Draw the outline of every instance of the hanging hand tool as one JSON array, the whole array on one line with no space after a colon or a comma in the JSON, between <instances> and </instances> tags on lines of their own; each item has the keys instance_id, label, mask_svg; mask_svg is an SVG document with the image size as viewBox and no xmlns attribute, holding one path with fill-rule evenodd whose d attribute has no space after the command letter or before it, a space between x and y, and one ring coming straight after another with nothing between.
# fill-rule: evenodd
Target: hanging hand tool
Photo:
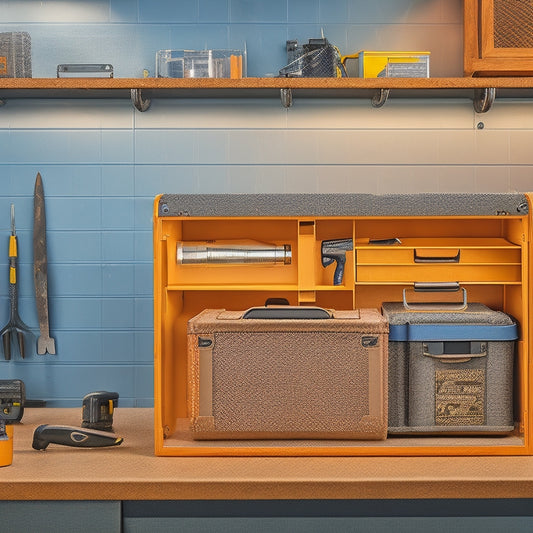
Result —
<instances>
[{"instance_id":1,"label":"hanging hand tool","mask_svg":"<svg viewBox=\"0 0 533 533\"><path fill-rule=\"evenodd\" d=\"M46 221L45 212L44 192L40 173L37 173L34 192L34 218L33 241L34 277L35 293L37 312L39 323L40 335L37 340L37 354L42 355L46 353L55 354L55 343L54 339L50 337L49 330L48 296L47 275Z\"/></svg>"},{"instance_id":2,"label":"hanging hand tool","mask_svg":"<svg viewBox=\"0 0 533 533\"><path fill-rule=\"evenodd\" d=\"M67 426L56 426L44 424L36 428L34 432L32 447L37 450L45 450L48 445L52 443L57 444L75 447L104 447L120 445L123 441L123 437L118 437L111 433L100 431Z\"/></svg>"},{"instance_id":3,"label":"hanging hand tool","mask_svg":"<svg viewBox=\"0 0 533 533\"><path fill-rule=\"evenodd\" d=\"M29 328L20 318L18 312L18 291L17 268L16 264L18 255L17 250L17 240L15 228L15 214L14 205L11 203L11 235L9 241L9 289L10 311L10 318L8 322L0 332L2 339L5 360L11 360L11 340L12 334L17 336L18 344L18 349L21 357L25 358L24 333L32 333Z\"/></svg>"}]
</instances>

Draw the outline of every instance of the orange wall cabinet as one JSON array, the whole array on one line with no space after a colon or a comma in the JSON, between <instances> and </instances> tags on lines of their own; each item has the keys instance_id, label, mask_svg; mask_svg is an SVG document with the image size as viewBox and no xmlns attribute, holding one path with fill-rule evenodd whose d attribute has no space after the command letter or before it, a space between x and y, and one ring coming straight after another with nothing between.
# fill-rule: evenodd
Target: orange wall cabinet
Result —
<instances>
[{"instance_id":1,"label":"orange wall cabinet","mask_svg":"<svg viewBox=\"0 0 533 533\"><path fill-rule=\"evenodd\" d=\"M465 194L375 195L325 194L249 195L159 195L154 202L154 219L155 453L162 456L285 455L329 456L516 455L532 455L530 393L532 387L530 313L533 292L529 262L531 250L531 195L519 194ZM196 441L191 438L188 396L187 349L187 321L206 308L241 310L263 305L268 298L283 298L293 305L308 305L340 310L379 308L384 301L402 301L405 291L416 300L421 296L411 291L415 282L455 282L466 290L469 302L479 302L513 316L519 325L514 360L514 431L503 435L432 435L389 436L383 441L332 440L270 440ZM179 244L199 242L244 240L291 248L291 262L236 264L221 263L188 264L177 257ZM350 239L354 249L347 250L344 274L339 285L333 285L335 264L324 267L321 260L322 240ZM448 298L457 299L457 293L450 293ZM386 241L399 239L392 245Z\"/></svg>"},{"instance_id":2,"label":"orange wall cabinet","mask_svg":"<svg viewBox=\"0 0 533 533\"><path fill-rule=\"evenodd\" d=\"M533 23L533 4L519 0L464 0L464 65L465 75L487 75L491 76L506 75L533 75L533 36L530 30Z\"/></svg>"}]
</instances>

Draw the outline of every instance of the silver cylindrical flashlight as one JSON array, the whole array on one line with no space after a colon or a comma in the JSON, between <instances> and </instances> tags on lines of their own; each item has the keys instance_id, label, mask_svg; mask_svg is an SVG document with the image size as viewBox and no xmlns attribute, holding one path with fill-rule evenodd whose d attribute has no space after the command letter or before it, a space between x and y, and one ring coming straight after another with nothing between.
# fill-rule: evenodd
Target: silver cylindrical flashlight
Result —
<instances>
[{"instance_id":1,"label":"silver cylindrical flashlight","mask_svg":"<svg viewBox=\"0 0 533 533\"><path fill-rule=\"evenodd\" d=\"M178 264L275 264L279 263L287 265L291 263L291 244L278 245L249 240L234 240L189 242L177 242L176 260Z\"/></svg>"}]
</instances>

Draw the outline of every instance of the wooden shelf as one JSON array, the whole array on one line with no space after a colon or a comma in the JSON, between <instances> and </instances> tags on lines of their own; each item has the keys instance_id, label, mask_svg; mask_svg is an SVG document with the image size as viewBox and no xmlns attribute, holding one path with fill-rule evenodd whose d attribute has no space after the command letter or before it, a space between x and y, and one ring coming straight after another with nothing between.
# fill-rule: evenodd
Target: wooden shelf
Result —
<instances>
[{"instance_id":1,"label":"wooden shelf","mask_svg":"<svg viewBox=\"0 0 533 533\"><path fill-rule=\"evenodd\" d=\"M298 290L298 286L294 284L285 285L281 284L266 284L260 285L251 283L249 284L204 284L198 283L196 284L171 285L167 286L167 291L206 291L211 292L215 291L219 292L226 291L262 291L267 292L278 291L285 292Z\"/></svg>"},{"instance_id":2,"label":"wooden shelf","mask_svg":"<svg viewBox=\"0 0 533 533\"><path fill-rule=\"evenodd\" d=\"M515 89L533 89L533 77L468 77L446 78L280 78L276 77L264 78L249 78L238 79L218 78L22 78L0 78L0 90L120 90L135 88L139 89L170 90L253 90L289 88L306 90L321 89L336 90L349 89L353 90L376 89L472 89L489 87Z\"/></svg>"},{"instance_id":3,"label":"wooden shelf","mask_svg":"<svg viewBox=\"0 0 533 533\"><path fill-rule=\"evenodd\" d=\"M163 78L0 78L0 99L21 98L133 98L132 91L137 91L138 96L142 99L179 97L192 98L204 97L213 98L280 98L280 90L289 89L294 98L372 98L383 91L390 91L390 97L425 98L478 98L479 91L495 89L498 97L516 97L533 98L533 77L505 77L475 78L464 77L460 78L375 78L371 79L355 78L254 78L232 79L212 78L208 79L192 78L181 79Z\"/></svg>"}]
</instances>

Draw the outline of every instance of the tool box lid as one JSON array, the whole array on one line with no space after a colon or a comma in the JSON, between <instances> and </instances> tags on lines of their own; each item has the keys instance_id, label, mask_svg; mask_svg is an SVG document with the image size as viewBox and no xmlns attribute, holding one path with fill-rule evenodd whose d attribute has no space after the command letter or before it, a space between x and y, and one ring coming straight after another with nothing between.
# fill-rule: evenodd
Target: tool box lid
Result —
<instances>
[{"instance_id":1,"label":"tool box lid","mask_svg":"<svg viewBox=\"0 0 533 533\"><path fill-rule=\"evenodd\" d=\"M306 318L305 314L300 318L282 318L273 320L268 318L249 319L243 318L247 311L237 311L222 309L206 309L188 321L187 330L188 334L197 334L244 331L307 331L314 332L318 331L347 332L387 333L387 322L378 309L367 308L353 310L329 310L328 317L319 319L315 318Z\"/></svg>"},{"instance_id":2,"label":"tool box lid","mask_svg":"<svg viewBox=\"0 0 533 533\"><path fill-rule=\"evenodd\" d=\"M466 309L461 311L449 311L444 308L440 311L414 311L406 309L401 302L385 302L382 306L383 314L389 323L389 341L510 341L518 339L518 326L512 317L500 311L495 311L480 303L469 303Z\"/></svg>"}]
</instances>

